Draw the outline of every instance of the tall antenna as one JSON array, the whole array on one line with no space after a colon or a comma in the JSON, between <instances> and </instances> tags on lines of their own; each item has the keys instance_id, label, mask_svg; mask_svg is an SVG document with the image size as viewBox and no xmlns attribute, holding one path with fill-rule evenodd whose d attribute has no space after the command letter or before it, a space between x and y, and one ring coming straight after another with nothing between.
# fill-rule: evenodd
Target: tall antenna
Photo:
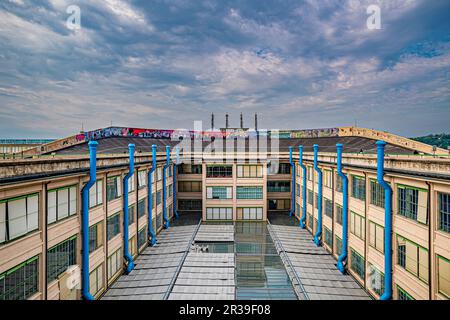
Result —
<instances>
[{"instance_id":1,"label":"tall antenna","mask_svg":"<svg viewBox=\"0 0 450 320\"><path fill-rule=\"evenodd\" d=\"M228 128L229 128L229 116L227 112L226 116L226 120L225 127Z\"/></svg>"},{"instance_id":2,"label":"tall antenna","mask_svg":"<svg viewBox=\"0 0 450 320\"><path fill-rule=\"evenodd\" d=\"M254 123L255 131L259 130L258 129L258 120L257 113L255 113L255 115L254 120L255 118L254 122L256 123Z\"/></svg>"},{"instance_id":3,"label":"tall antenna","mask_svg":"<svg viewBox=\"0 0 450 320\"><path fill-rule=\"evenodd\" d=\"M243 129L243 116L241 111L240 116L240 128Z\"/></svg>"}]
</instances>

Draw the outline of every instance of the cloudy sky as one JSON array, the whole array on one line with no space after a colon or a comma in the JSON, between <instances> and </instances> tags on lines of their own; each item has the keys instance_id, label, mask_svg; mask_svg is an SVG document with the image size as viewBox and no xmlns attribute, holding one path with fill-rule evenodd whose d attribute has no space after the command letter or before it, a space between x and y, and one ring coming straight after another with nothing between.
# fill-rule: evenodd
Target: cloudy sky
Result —
<instances>
[{"instance_id":1,"label":"cloudy sky","mask_svg":"<svg viewBox=\"0 0 450 320\"><path fill-rule=\"evenodd\" d=\"M238 127L240 111L244 113L246 124L250 125L255 111L260 115L260 127L285 129L335 127L355 124L408 136L450 131L450 1L438 0L243 0L239 1L161 0L35 0L0 0L0 137L26 138L31 137L53 138L70 135L79 131L83 123L86 130L112 125L155 128L193 128L193 120L204 120L204 128L209 127L210 112L216 113L216 125L224 126L224 114L229 111L231 124ZM366 9L371 3L381 7L381 30L368 30L366 22L368 15ZM66 25L68 5L78 5L81 11L81 30L70 30Z\"/></svg>"}]
</instances>

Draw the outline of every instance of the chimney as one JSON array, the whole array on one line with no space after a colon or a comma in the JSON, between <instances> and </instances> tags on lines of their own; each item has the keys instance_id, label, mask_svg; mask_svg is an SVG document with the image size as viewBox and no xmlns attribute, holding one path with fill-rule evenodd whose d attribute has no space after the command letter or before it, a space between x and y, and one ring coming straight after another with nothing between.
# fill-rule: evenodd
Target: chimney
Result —
<instances>
[{"instance_id":1,"label":"chimney","mask_svg":"<svg viewBox=\"0 0 450 320\"><path fill-rule=\"evenodd\" d=\"M229 116L227 112L226 116L226 120L225 127L228 128L229 128Z\"/></svg>"},{"instance_id":2,"label":"chimney","mask_svg":"<svg viewBox=\"0 0 450 320\"><path fill-rule=\"evenodd\" d=\"M257 113L255 113L255 117L254 120L255 118L254 122L255 120L254 128L255 126L255 131L259 130L258 129L258 124Z\"/></svg>"},{"instance_id":3,"label":"chimney","mask_svg":"<svg viewBox=\"0 0 450 320\"><path fill-rule=\"evenodd\" d=\"M244 126L243 125L243 116L241 111L240 116L240 127L242 130Z\"/></svg>"},{"instance_id":4,"label":"chimney","mask_svg":"<svg viewBox=\"0 0 450 320\"><path fill-rule=\"evenodd\" d=\"M211 130L214 130L214 113L212 113L211 116Z\"/></svg>"}]
</instances>

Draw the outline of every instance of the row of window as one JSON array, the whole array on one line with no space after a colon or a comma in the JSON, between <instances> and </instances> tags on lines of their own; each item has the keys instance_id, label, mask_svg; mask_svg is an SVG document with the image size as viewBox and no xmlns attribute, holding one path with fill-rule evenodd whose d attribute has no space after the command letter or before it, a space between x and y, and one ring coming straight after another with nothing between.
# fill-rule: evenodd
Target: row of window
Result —
<instances>
[{"instance_id":1,"label":"row of window","mask_svg":"<svg viewBox=\"0 0 450 320\"><path fill-rule=\"evenodd\" d=\"M206 210L206 220L233 220L233 208L227 207L207 207ZM237 216L237 220L263 220L263 207L240 207L236 209Z\"/></svg>"}]
</instances>

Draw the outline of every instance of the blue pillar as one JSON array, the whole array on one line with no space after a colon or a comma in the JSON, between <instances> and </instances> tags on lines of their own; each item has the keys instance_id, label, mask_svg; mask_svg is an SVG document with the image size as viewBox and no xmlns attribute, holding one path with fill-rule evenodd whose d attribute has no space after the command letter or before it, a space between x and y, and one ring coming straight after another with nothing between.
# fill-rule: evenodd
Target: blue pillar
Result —
<instances>
[{"instance_id":1,"label":"blue pillar","mask_svg":"<svg viewBox=\"0 0 450 320\"><path fill-rule=\"evenodd\" d=\"M306 221L307 201L306 197L307 193L307 169L305 165L303 163L303 145L299 146L299 164L302 169L302 183L303 187L302 192L302 201L303 205L302 212L302 216L300 220L300 226L303 230L306 226Z\"/></svg>"},{"instance_id":2,"label":"blue pillar","mask_svg":"<svg viewBox=\"0 0 450 320\"><path fill-rule=\"evenodd\" d=\"M380 298L382 300L390 300L392 297L392 190L390 186L384 179L384 151L386 142L382 141L377 141L377 180L380 185L384 188L385 202L385 216L384 239L384 269L385 273L384 280L384 288L385 290L383 294Z\"/></svg>"},{"instance_id":3,"label":"blue pillar","mask_svg":"<svg viewBox=\"0 0 450 320\"><path fill-rule=\"evenodd\" d=\"M89 270L89 191L92 186L96 183L96 151L98 143L95 141L91 141L87 144L89 145L90 161L90 178L86 185L82 189L82 297L86 300L94 300L94 297L90 293Z\"/></svg>"},{"instance_id":4,"label":"blue pillar","mask_svg":"<svg viewBox=\"0 0 450 320\"><path fill-rule=\"evenodd\" d=\"M177 211L177 167L179 163L179 147L176 147L176 160L173 167L173 206L174 214L176 218L179 218L179 215Z\"/></svg>"},{"instance_id":5,"label":"blue pillar","mask_svg":"<svg viewBox=\"0 0 450 320\"><path fill-rule=\"evenodd\" d=\"M153 208L152 210L153 205L153 201L152 186L153 182L152 175L156 169L157 165L156 156L157 147L156 145L152 145L152 167L150 171L149 169L148 176L148 183L147 190L148 196L147 200L148 214L148 224L149 244L153 247L156 243L156 236L153 230L153 225L152 216Z\"/></svg>"},{"instance_id":6,"label":"blue pillar","mask_svg":"<svg viewBox=\"0 0 450 320\"><path fill-rule=\"evenodd\" d=\"M166 180L167 176L167 169L170 165L170 146L166 146L166 163L163 168L163 209L164 229L168 229L170 225L169 219L167 216L167 192L166 188L167 182Z\"/></svg>"},{"instance_id":7,"label":"blue pillar","mask_svg":"<svg viewBox=\"0 0 450 320\"><path fill-rule=\"evenodd\" d=\"M292 182L291 199L292 204L291 205L291 210L289 214L290 217L292 217L295 212L296 201L295 200L295 188L296 184L295 177L295 165L293 161L293 149L291 145L289 148L289 160L291 167Z\"/></svg>"},{"instance_id":8,"label":"blue pillar","mask_svg":"<svg viewBox=\"0 0 450 320\"><path fill-rule=\"evenodd\" d=\"M340 273L345 273L345 267L344 263L347 258L348 236L348 179L346 175L342 171L342 158L343 144L336 144L337 152L337 172L339 176L342 180L342 193L343 197L342 216L342 250L341 254L338 258L337 268L342 272Z\"/></svg>"},{"instance_id":9,"label":"blue pillar","mask_svg":"<svg viewBox=\"0 0 450 320\"><path fill-rule=\"evenodd\" d=\"M123 188L124 192L123 197L123 210L124 214L123 227L124 232L123 236L124 246L124 257L126 262L126 266L125 273L128 274L134 269L134 264L133 259L129 251L129 230L128 226L129 222L129 215L128 204L129 206L128 195L129 191L128 184L129 179L133 176L134 172L134 158L135 144L129 144L129 171L124 178L123 183Z\"/></svg>"},{"instance_id":10,"label":"blue pillar","mask_svg":"<svg viewBox=\"0 0 450 320\"><path fill-rule=\"evenodd\" d=\"M315 170L318 174L318 229L314 237L314 241L317 246L321 246L322 228L322 200L323 196L322 193L323 189L322 180L322 173L321 169L318 168L318 145L314 143L313 149L314 147L314 168Z\"/></svg>"}]
</instances>

